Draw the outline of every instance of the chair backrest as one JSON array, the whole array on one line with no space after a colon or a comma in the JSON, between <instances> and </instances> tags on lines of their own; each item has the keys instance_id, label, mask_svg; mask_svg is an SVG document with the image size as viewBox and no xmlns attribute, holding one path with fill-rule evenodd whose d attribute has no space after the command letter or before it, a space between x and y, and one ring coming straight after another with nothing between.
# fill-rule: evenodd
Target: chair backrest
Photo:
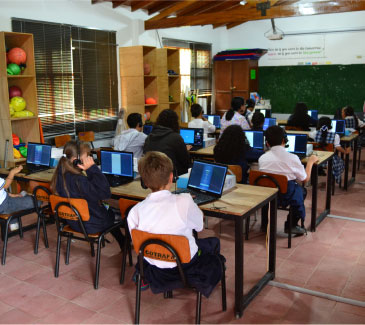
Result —
<instances>
[{"instance_id":1,"label":"chair backrest","mask_svg":"<svg viewBox=\"0 0 365 325\"><path fill-rule=\"evenodd\" d=\"M119 204L120 212L123 220L124 219L125 219L127 215L128 214L130 209L138 203L138 201L136 201L128 199L120 198L119 200Z\"/></svg>"},{"instance_id":2,"label":"chair backrest","mask_svg":"<svg viewBox=\"0 0 365 325\"><path fill-rule=\"evenodd\" d=\"M94 146L93 141L95 140L95 136L93 131L86 131L84 132L79 132L78 135L78 139L79 141L90 142L93 150L94 148Z\"/></svg>"},{"instance_id":3,"label":"chair backrest","mask_svg":"<svg viewBox=\"0 0 365 325\"><path fill-rule=\"evenodd\" d=\"M40 182L31 180L29 183L29 190L32 191L34 197L39 201L46 202L50 202L51 189L50 188L50 183Z\"/></svg>"},{"instance_id":4,"label":"chair backrest","mask_svg":"<svg viewBox=\"0 0 365 325\"><path fill-rule=\"evenodd\" d=\"M285 128L285 130L301 131L305 130L301 127L293 126L286 125Z\"/></svg>"},{"instance_id":5,"label":"chair backrest","mask_svg":"<svg viewBox=\"0 0 365 325\"><path fill-rule=\"evenodd\" d=\"M83 199L75 198L68 198L62 197L55 195L50 195L50 199L52 210L59 218L64 219L77 221L81 219L81 221L89 221L90 217L88 205L87 201Z\"/></svg>"},{"instance_id":6,"label":"chair backrest","mask_svg":"<svg viewBox=\"0 0 365 325\"><path fill-rule=\"evenodd\" d=\"M288 180L286 176L282 175L264 172L256 170L251 170L249 174L249 183L250 185L254 185L266 187L278 188L280 192L280 193L285 194L287 191L288 184Z\"/></svg>"},{"instance_id":7,"label":"chair backrest","mask_svg":"<svg viewBox=\"0 0 365 325\"><path fill-rule=\"evenodd\" d=\"M322 151L328 151L333 152L334 150L334 144L332 143L327 144L323 146L320 143L316 142L308 142L308 144L312 144L313 146L313 150Z\"/></svg>"},{"instance_id":8,"label":"chair backrest","mask_svg":"<svg viewBox=\"0 0 365 325\"><path fill-rule=\"evenodd\" d=\"M178 257L181 263L186 263L190 262L191 258L190 253L190 248L188 239L184 236L163 234L154 234L143 231L134 228L131 232L134 248L137 254L141 253L140 250L144 247L143 255L146 257L157 260L169 262L177 262L171 251L165 247L163 247L161 243L165 243L166 244L176 251ZM147 243L151 240L150 244Z\"/></svg>"},{"instance_id":9,"label":"chair backrest","mask_svg":"<svg viewBox=\"0 0 365 325\"><path fill-rule=\"evenodd\" d=\"M106 151L113 151L113 148L111 147L102 147L95 149L95 152L100 162L101 160L101 150Z\"/></svg>"},{"instance_id":10,"label":"chair backrest","mask_svg":"<svg viewBox=\"0 0 365 325\"><path fill-rule=\"evenodd\" d=\"M242 167L239 165L228 165L228 169L236 176L236 182L238 182L238 183L242 181Z\"/></svg>"},{"instance_id":11,"label":"chair backrest","mask_svg":"<svg viewBox=\"0 0 365 325\"><path fill-rule=\"evenodd\" d=\"M55 139L55 145L58 149L58 147L62 147L68 142L71 140L71 136L68 134L64 135L56 136Z\"/></svg>"}]
</instances>

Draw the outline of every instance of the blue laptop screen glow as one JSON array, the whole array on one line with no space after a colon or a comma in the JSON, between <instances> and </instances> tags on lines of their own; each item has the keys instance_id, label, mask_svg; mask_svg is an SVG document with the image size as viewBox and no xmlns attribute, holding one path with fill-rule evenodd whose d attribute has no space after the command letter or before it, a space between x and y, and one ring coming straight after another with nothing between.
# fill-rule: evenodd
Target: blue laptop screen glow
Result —
<instances>
[{"instance_id":1,"label":"blue laptop screen glow","mask_svg":"<svg viewBox=\"0 0 365 325\"><path fill-rule=\"evenodd\" d=\"M293 153L304 154L306 154L307 144L307 135L303 134L287 134L288 141L286 151Z\"/></svg>"},{"instance_id":2,"label":"blue laptop screen glow","mask_svg":"<svg viewBox=\"0 0 365 325\"><path fill-rule=\"evenodd\" d=\"M343 120L332 120L331 123L332 123L332 127L331 131L341 135L344 135L345 133L345 121Z\"/></svg>"},{"instance_id":3,"label":"blue laptop screen glow","mask_svg":"<svg viewBox=\"0 0 365 325\"><path fill-rule=\"evenodd\" d=\"M101 151L101 169L102 173L107 174L116 175L120 176L133 177L133 153L124 152L106 151Z\"/></svg>"},{"instance_id":4,"label":"blue laptop screen glow","mask_svg":"<svg viewBox=\"0 0 365 325\"><path fill-rule=\"evenodd\" d=\"M204 129L196 129L190 128L192 129L185 128L181 128L180 130L180 134L186 144L198 146L203 146L204 133Z\"/></svg>"},{"instance_id":5,"label":"blue laptop screen glow","mask_svg":"<svg viewBox=\"0 0 365 325\"><path fill-rule=\"evenodd\" d=\"M318 120L318 110L308 110L308 115L312 117L313 119Z\"/></svg>"},{"instance_id":6,"label":"blue laptop screen glow","mask_svg":"<svg viewBox=\"0 0 365 325\"><path fill-rule=\"evenodd\" d=\"M220 116L218 115L203 115L203 117L205 117L211 124L216 125L214 126L218 129L220 129L221 125L220 127Z\"/></svg>"},{"instance_id":7,"label":"blue laptop screen glow","mask_svg":"<svg viewBox=\"0 0 365 325\"><path fill-rule=\"evenodd\" d=\"M153 126L154 125L144 125L143 128L143 133L147 135L148 135L152 132Z\"/></svg>"},{"instance_id":8,"label":"blue laptop screen glow","mask_svg":"<svg viewBox=\"0 0 365 325\"><path fill-rule=\"evenodd\" d=\"M245 135L249 142L250 146L254 148L263 150L264 148L264 132L262 131L245 131Z\"/></svg>"},{"instance_id":9,"label":"blue laptop screen glow","mask_svg":"<svg viewBox=\"0 0 365 325\"><path fill-rule=\"evenodd\" d=\"M194 161L193 165L189 179L188 187L198 189L215 194L221 195L223 190L226 175L227 171L227 167L209 163L208 162Z\"/></svg>"},{"instance_id":10,"label":"blue laptop screen glow","mask_svg":"<svg viewBox=\"0 0 365 325\"><path fill-rule=\"evenodd\" d=\"M46 166L50 166L50 163L52 146L38 143L28 143L27 156L27 164L41 165Z\"/></svg>"},{"instance_id":11,"label":"blue laptop screen glow","mask_svg":"<svg viewBox=\"0 0 365 325\"><path fill-rule=\"evenodd\" d=\"M264 132L268 127L276 125L276 118L265 118L264 124L263 127Z\"/></svg>"}]
</instances>

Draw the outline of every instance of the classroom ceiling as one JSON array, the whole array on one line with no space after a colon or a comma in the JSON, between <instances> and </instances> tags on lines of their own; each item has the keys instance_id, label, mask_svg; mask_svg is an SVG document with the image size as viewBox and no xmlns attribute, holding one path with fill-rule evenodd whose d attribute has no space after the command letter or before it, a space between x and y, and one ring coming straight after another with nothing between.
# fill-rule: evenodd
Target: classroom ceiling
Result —
<instances>
[{"instance_id":1,"label":"classroom ceiling","mask_svg":"<svg viewBox=\"0 0 365 325\"><path fill-rule=\"evenodd\" d=\"M145 30L186 26L205 25L211 25L215 28L224 26L228 29L232 28L248 21L255 20L277 18L346 12L365 10L365 1L361 0L338 0L334 1L322 0L249 0L245 1L233 0L152 0L145 1L138 0L91 0L92 4L103 2L112 2L113 8L121 6L130 7L131 11L142 10L153 16L149 19L145 21Z\"/></svg>"}]
</instances>

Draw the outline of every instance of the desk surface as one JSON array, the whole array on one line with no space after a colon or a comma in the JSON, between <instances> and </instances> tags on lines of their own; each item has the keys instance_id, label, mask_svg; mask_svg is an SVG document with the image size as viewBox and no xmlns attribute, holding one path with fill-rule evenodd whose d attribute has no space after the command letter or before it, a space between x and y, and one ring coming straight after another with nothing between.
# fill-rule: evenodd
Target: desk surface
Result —
<instances>
[{"instance_id":1,"label":"desk surface","mask_svg":"<svg viewBox=\"0 0 365 325\"><path fill-rule=\"evenodd\" d=\"M204 148L194 151L190 152L190 154L195 155L209 156L213 156L214 154L214 147L216 146L210 146L205 148Z\"/></svg>"},{"instance_id":2,"label":"desk surface","mask_svg":"<svg viewBox=\"0 0 365 325\"><path fill-rule=\"evenodd\" d=\"M339 139L344 142L348 142L352 141L358 137L360 135L356 133L353 133L348 136L344 136Z\"/></svg>"},{"instance_id":3,"label":"desk surface","mask_svg":"<svg viewBox=\"0 0 365 325\"><path fill-rule=\"evenodd\" d=\"M318 156L319 160L317 163L317 164L321 164L332 157L334 154L334 152L326 151L313 151L314 154ZM301 160L301 162L304 164L306 164L308 160L308 157L306 157Z\"/></svg>"}]
</instances>

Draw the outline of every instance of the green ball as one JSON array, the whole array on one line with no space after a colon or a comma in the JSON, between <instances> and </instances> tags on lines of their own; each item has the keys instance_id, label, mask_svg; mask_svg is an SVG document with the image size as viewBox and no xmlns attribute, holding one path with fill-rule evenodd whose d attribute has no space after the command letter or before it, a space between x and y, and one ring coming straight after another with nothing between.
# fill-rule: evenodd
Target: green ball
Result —
<instances>
[{"instance_id":1,"label":"green ball","mask_svg":"<svg viewBox=\"0 0 365 325\"><path fill-rule=\"evenodd\" d=\"M23 157L27 157L27 148L25 147L20 147L19 150L21 154Z\"/></svg>"},{"instance_id":2,"label":"green ball","mask_svg":"<svg viewBox=\"0 0 365 325\"><path fill-rule=\"evenodd\" d=\"M11 64L8 64L7 69L7 74L10 75L19 75L21 73L21 69L20 68L17 64L13 63L9 63Z\"/></svg>"}]
</instances>

